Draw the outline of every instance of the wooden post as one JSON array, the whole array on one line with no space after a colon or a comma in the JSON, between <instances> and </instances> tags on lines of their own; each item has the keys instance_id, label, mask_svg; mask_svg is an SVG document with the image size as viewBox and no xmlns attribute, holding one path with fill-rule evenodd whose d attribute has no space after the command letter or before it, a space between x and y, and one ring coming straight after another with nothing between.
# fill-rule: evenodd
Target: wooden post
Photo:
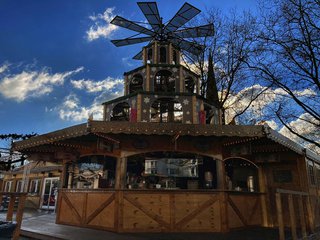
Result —
<instances>
[{"instance_id":1,"label":"wooden post","mask_svg":"<svg viewBox=\"0 0 320 240\"><path fill-rule=\"evenodd\" d=\"M19 200L18 207L16 215L16 225L17 223L15 230L14 229L12 240L18 240L19 238L21 226L22 221L23 217L23 214L26 197L26 194L22 194L24 195L19 196Z\"/></svg>"},{"instance_id":2,"label":"wooden post","mask_svg":"<svg viewBox=\"0 0 320 240\"><path fill-rule=\"evenodd\" d=\"M309 228L312 233L314 233L315 229L314 222L314 212L313 214L311 203L309 195L308 197L307 195L306 200L307 211L308 213L308 218Z\"/></svg>"},{"instance_id":3,"label":"wooden post","mask_svg":"<svg viewBox=\"0 0 320 240\"><path fill-rule=\"evenodd\" d=\"M258 170L259 182L259 191L263 193L260 198L261 203L262 217L262 224L264 227L268 227L268 213L267 209L266 194L266 183L262 169L261 165Z\"/></svg>"},{"instance_id":4,"label":"wooden post","mask_svg":"<svg viewBox=\"0 0 320 240\"><path fill-rule=\"evenodd\" d=\"M297 240L296 222L295 211L294 209L293 198L292 194L288 194L288 198L289 212L290 218L291 230L292 238L293 240Z\"/></svg>"},{"instance_id":5,"label":"wooden post","mask_svg":"<svg viewBox=\"0 0 320 240\"><path fill-rule=\"evenodd\" d=\"M16 198L16 196L12 193L8 196L10 196L10 200L9 202L7 214L6 219L6 221L12 221L13 217L14 205Z\"/></svg>"},{"instance_id":6,"label":"wooden post","mask_svg":"<svg viewBox=\"0 0 320 240\"><path fill-rule=\"evenodd\" d=\"M299 212L299 217L301 225L302 235L303 239L305 239L307 237L306 226L305 216L303 204L303 200L302 195L300 195L298 196Z\"/></svg>"},{"instance_id":7,"label":"wooden post","mask_svg":"<svg viewBox=\"0 0 320 240\"><path fill-rule=\"evenodd\" d=\"M121 157L117 159L116 174L115 185L115 189L117 190L124 189L126 184L126 176L127 162L127 158Z\"/></svg>"},{"instance_id":8,"label":"wooden post","mask_svg":"<svg viewBox=\"0 0 320 240\"><path fill-rule=\"evenodd\" d=\"M220 193L220 203L221 221L221 232L227 232L229 231L228 214L228 208L227 195L228 193L223 191L223 192Z\"/></svg>"},{"instance_id":9,"label":"wooden post","mask_svg":"<svg viewBox=\"0 0 320 240\"><path fill-rule=\"evenodd\" d=\"M226 182L225 167L224 162L221 160L216 160L216 167L217 183L217 189L222 190L226 190Z\"/></svg>"},{"instance_id":10,"label":"wooden post","mask_svg":"<svg viewBox=\"0 0 320 240\"><path fill-rule=\"evenodd\" d=\"M277 216L278 221L279 235L279 240L285 240L284 224L283 219L282 206L281 199L281 195L280 193L276 193L276 200Z\"/></svg>"}]
</instances>

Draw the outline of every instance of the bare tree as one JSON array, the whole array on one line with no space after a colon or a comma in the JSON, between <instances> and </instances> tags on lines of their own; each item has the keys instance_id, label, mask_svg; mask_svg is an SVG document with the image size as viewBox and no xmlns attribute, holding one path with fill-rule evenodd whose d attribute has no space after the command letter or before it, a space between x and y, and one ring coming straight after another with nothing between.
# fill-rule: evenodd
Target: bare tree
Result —
<instances>
[{"instance_id":1,"label":"bare tree","mask_svg":"<svg viewBox=\"0 0 320 240\"><path fill-rule=\"evenodd\" d=\"M243 97L247 98L246 106L239 107L235 107L234 102L228 100L236 95L242 90L248 86L252 86L256 84L258 80L251 72L250 68L246 64L251 56L256 35L256 19L250 13L245 12L241 15L237 15L236 11L231 11L229 15L223 15L217 10L212 9L206 12L201 21L208 23L213 23L215 32L214 36L205 38L201 41L196 42L205 46L204 54L192 59L191 64L197 68L202 80L201 88L201 92L211 103L219 108L222 112L222 120L224 125L234 121L238 116L242 115L262 92L260 91L247 91ZM231 111L233 116L225 117L226 111L230 116Z\"/></svg>"},{"instance_id":2,"label":"bare tree","mask_svg":"<svg viewBox=\"0 0 320 240\"><path fill-rule=\"evenodd\" d=\"M260 72L261 78L273 85L274 87L282 90L281 101L278 101L273 110L276 116L279 120L291 133L296 135L308 142L320 147L320 81L319 77L320 73L320 1L316 0L274 0L263 6L262 5L261 30L258 35L258 43L256 46L255 56L249 64L251 68ZM299 122L299 125L293 125L292 122ZM307 132L306 125L309 130Z\"/></svg>"}]
</instances>

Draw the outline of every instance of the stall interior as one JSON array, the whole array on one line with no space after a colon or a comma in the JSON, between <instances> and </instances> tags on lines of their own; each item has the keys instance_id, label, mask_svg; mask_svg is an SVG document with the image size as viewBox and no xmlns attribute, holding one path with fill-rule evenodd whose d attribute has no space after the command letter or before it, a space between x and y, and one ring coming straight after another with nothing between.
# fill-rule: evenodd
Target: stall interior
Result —
<instances>
[{"instance_id":1,"label":"stall interior","mask_svg":"<svg viewBox=\"0 0 320 240\"><path fill-rule=\"evenodd\" d=\"M258 182L258 169L256 165L247 160L238 158L232 158L225 161L226 181L228 190L256 192L260 189L257 188L259 187Z\"/></svg>"},{"instance_id":2,"label":"stall interior","mask_svg":"<svg viewBox=\"0 0 320 240\"><path fill-rule=\"evenodd\" d=\"M94 155L92 156L88 156L82 157L76 162L72 162L67 165L66 182L64 183L64 187L80 189L87 189L110 188L114 188L115 180L116 158L110 157L108 156Z\"/></svg>"},{"instance_id":3,"label":"stall interior","mask_svg":"<svg viewBox=\"0 0 320 240\"><path fill-rule=\"evenodd\" d=\"M128 189L211 189L216 188L216 162L213 158L190 153L172 152L152 152L132 156L128 158L127 165L127 180L126 185Z\"/></svg>"}]
</instances>

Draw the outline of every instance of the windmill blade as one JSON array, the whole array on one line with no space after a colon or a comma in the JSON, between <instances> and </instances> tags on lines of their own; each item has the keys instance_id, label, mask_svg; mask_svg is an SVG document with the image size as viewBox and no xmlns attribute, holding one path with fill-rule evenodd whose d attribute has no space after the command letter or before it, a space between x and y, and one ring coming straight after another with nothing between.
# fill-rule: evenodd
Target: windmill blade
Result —
<instances>
[{"instance_id":1,"label":"windmill blade","mask_svg":"<svg viewBox=\"0 0 320 240\"><path fill-rule=\"evenodd\" d=\"M181 38L190 38L201 37L212 36L214 35L214 31L213 24L206 24L208 25L204 25L196 27L179 30L173 33Z\"/></svg>"},{"instance_id":2,"label":"windmill blade","mask_svg":"<svg viewBox=\"0 0 320 240\"><path fill-rule=\"evenodd\" d=\"M141 51L133 57L133 59L138 60L142 60L143 54L143 52Z\"/></svg>"},{"instance_id":3,"label":"windmill blade","mask_svg":"<svg viewBox=\"0 0 320 240\"><path fill-rule=\"evenodd\" d=\"M204 49L204 47L205 46L201 45L191 42L187 41L183 39L176 38L172 38L171 41L173 44L182 49L194 55L198 55L202 53Z\"/></svg>"},{"instance_id":4,"label":"windmill blade","mask_svg":"<svg viewBox=\"0 0 320 240\"><path fill-rule=\"evenodd\" d=\"M144 42L149 41L150 41L154 38L150 37L141 37L137 38L128 38L124 39L112 40L111 41L114 45L118 47L123 46L135 44Z\"/></svg>"},{"instance_id":5,"label":"windmill blade","mask_svg":"<svg viewBox=\"0 0 320 240\"><path fill-rule=\"evenodd\" d=\"M161 29L162 22L160 17L158 9L157 4L156 2L139 2L137 3L143 13L154 31L157 32Z\"/></svg>"},{"instance_id":6,"label":"windmill blade","mask_svg":"<svg viewBox=\"0 0 320 240\"><path fill-rule=\"evenodd\" d=\"M144 27L137 24L122 17L118 16L116 16L110 23L118 26L123 27L127 29L133 30L133 31L141 33L152 36L153 34L154 36L154 32Z\"/></svg>"},{"instance_id":7,"label":"windmill blade","mask_svg":"<svg viewBox=\"0 0 320 240\"><path fill-rule=\"evenodd\" d=\"M167 33L172 32L176 30L182 26L194 17L201 12L201 11L188 3L185 3L175 15L164 28L164 33Z\"/></svg>"}]
</instances>

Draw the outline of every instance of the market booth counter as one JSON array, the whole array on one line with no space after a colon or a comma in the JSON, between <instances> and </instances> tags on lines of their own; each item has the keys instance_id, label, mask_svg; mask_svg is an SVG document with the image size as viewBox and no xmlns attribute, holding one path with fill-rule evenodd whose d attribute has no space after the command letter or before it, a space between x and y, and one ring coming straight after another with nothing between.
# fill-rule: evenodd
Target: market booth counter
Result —
<instances>
[{"instance_id":1,"label":"market booth counter","mask_svg":"<svg viewBox=\"0 0 320 240\"><path fill-rule=\"evenodd\" d=\"M60 191L60 205L58 210L57 223L115 231L120 232L156 232L163 231L167 232L186 231L195 232L199 231L204 232L224 232L234 228L262 225L261 199L261 193L209 190L164 190L160 189L152 190L147 189L142 190L138 189L118 190L72 190L64 189Z\"/></svg>"},{"instance_id":2,"label":"market booth counter","mask_svg":"<svg viewBox=\"0 0 320 240\"><path fill-rule=\"evenodd\" d=\"M217 189L218 182L216 171L219 164L212 158L194 154L159 152L151 154L142 154L131 157L118 159L118 164L111 163L114 159L103 159L96 156L92 157L94 163L85 163L81 160L77 167L69 165L69 175L67 184L69 188L61 189L59 195L59 204L57 214L57 223L121 232L225 232L231 229L250 226L262 226L261 194L254 188L252 181L248 181L246 188L240 188L237 184L232 188L232 183L239 183L233 176L227 177L224 186L229 186L230 190ZM79 176L84 176L80 169L90 169L91 178L82 179L82 184L79 184ZM108 174L104 188L99 187L97 179L105 178ZM251 176L241 176L251 180ZM105 162L104 166L97 162ZM92 183L84 183L85 180ZM76 188L80 186L84 188Z\"/></svg>"}]
</instances>

